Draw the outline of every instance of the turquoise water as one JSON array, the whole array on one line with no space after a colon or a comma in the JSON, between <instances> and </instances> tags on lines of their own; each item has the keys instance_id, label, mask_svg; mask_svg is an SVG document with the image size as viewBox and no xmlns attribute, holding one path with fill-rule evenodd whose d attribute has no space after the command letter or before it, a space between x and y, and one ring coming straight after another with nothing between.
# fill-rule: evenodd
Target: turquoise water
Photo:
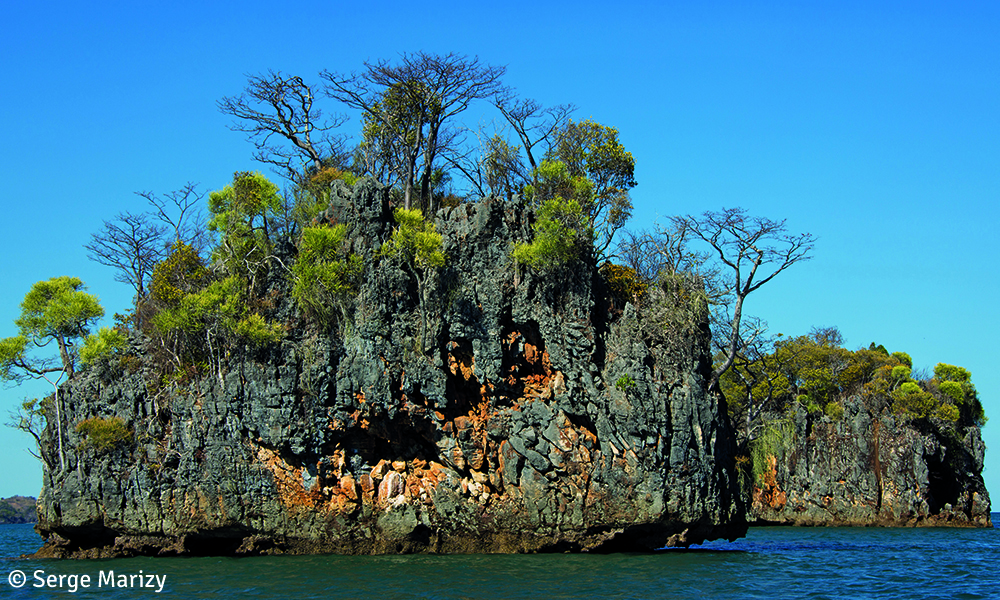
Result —
<instances>
[{"instance_id":1,"label":"turquoise water","mask_svg":"<svg viewBox=\"0 0 1000 600\"><path fill-rule=\"evenodd\" d=\"M164 595L188 598L342 598L493 599L538 598L628 599L679 598L1000 598L1000 529L754 528L745 539L733 543L717 542L686 551L672 550L650 555L487 555L346 557L334 556L234 558L141 558L92 561L54 561L3 559L0 568L0 598L72 597L95 598L149 598ZM11 557L36 550L40 541L29 525L0 525L0 557ZM109 588L107 577L112 570L117 581L124 574L141 575L153 588ZM57 586L62 574L62 589L39 588L34 574L41 570ZM23 572L28 580L17 590L7 581L13 571ZM82 588L79 577L90 575L90 588ZM72 575L77 575L77 592L71 593ZM161 593L154 591L164 581Z\"/></svg>"}]
</instances>

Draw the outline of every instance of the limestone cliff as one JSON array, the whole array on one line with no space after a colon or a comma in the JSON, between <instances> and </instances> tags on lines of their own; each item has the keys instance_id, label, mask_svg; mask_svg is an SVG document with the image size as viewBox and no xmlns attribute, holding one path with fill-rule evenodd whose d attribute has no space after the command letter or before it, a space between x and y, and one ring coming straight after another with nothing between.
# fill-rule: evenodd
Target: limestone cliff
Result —
<instances>
[{"instance_id":1,"label":"limestone cliff","mask_svg":"<svg viewBox=\"0 0 1000 600\"><path fill-rule=\"evenodd\" d=\"M232 348L223 377L195 373L154 391L148 361L131 359L88 369L61 389L67 468L47 468L38 507L40 532L48 539L45 553L58 556L191 554L600 551L640 550L742 536L747 525L734 472L733 439L723 408L706 395L704 374L711 368L705 321L665 343L645 342L631 304L612 306L594 267L579 261L549 275L516 270L510 258L510 245L529 236L530 211L517 202L487 201L440 210L434 220L449 261L420 287L399 261L374 256L393 225L386 192L370 181L351 188L335 183L331 207L320 219L349 224L354 251L365 258L364 281L348 321L328 332L303 317L288 296L287 276L279 269L272 270L269 319L285 324L284 340L262 348ZM91 417L120 418L134 432L129 441L101 451L74 428ZM55 440L54 411L43 439L50 452ZM142 356L142 341L136 340L132 354ZM281 260L295 261L291 245ZM614 385L625 375L630 385Z\"/></svg>"},{"instance_id":2,"label":"limestone cliff","mask_svg":"<svg viewBox=\"0 0 1000 600\"><path fill-rule=\"evenodd\" d=\"M844 416L836 419L808 413L799 405L783 435L782 443L775 446L767 471L753 490L751 518L762 523L802 525L907 526L990 526L990 499L982 477L985 449L978 426L963 427L933 419L915 420L892 414L888 398L854 396L846 400Z\"/></svg>"}]
</instances>

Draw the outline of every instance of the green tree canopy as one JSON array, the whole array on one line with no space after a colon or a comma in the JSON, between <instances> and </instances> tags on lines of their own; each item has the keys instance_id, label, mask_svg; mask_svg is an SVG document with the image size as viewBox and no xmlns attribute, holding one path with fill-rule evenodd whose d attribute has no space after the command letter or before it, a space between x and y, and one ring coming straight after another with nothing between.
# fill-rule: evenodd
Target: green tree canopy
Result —
<instances>
[{"instance_id":1,"label":"green tree canopy","mask_svg":"<svg viewBox=\"0 0 1000 600\"><path fill-rule=\"evenodd\" d=\"M578 122L570 120L560 132L550 154L549 159L557 159L565 164L571 177L585 177L592 185L590 197L577 199L589 217L595 233L595 256L602 257L610 245L615 234L626 222L631 215L632 207L629 190L637 184L634 177L635 160L619 141L619 131L615 128L603 125L588 119Z\"/></svg>"},{"instance_id":2,"label":"green tree canopy","mask_svg":"<svg viewBox=\"0 0 1000 600\"><path fill-rule=\"evenodd\" d=\"M105 314L96 297L84 291L86 287L79 278L63 276L35 283L21 303L21 315L15 322L19 329L19 336L1 341L4 352L0 359L3 365L1 373L5 379L17 378L18 374L30 377L39 377L41 373L63 371L67 375L73 375L76 361L75 343L87 335L92 324ZM27 354L31 346L40 348L55 343L59 353L59 366L53 366L51 361L31 359Z\"/></svg>"},{"instance_id":3,"label":"green tree canopy","mask_svg":"<svg viewBox=\"0 0 1000 600\"><path fill-rule=\"evenodd\" d=\"M254 275L271 254L270 222L275 218L283 203L278 187L258 172L236 172L231 183L222 190L209 193L209 210L213 214L208 226L210 230L221 232L220 246L216 250L216 258L222 262L230 274L248 276L252 283Z\"/></svg>"},{"instance_id":4,"label":"green tree canopy","mask_svg":"<svg viewBox=\"0 0 1000 600\"><path fill-rule=\"evenodd\" d=\"M35 283L21 303L21 316L14 321L20 331L18 335L0 340L0 379L17 383L27 379L44 379L54 386L57 430L61 466L66 467L62 444L61 411L58 395L58 385L63 376L73 376L77 359L76 344L89 333L90 327L105 314L96 297L86 292L84 284L79 278L64 276ZM34 352L55 343L59 356L37 356Z\"/></svg>"}]
</instances>

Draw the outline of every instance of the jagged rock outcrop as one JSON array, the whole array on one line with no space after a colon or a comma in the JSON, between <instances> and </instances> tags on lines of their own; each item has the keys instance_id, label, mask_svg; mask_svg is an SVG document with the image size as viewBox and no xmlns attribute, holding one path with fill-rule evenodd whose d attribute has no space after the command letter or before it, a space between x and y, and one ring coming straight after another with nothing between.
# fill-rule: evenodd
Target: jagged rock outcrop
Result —
<instances>
[{"instance_id":1,"label":"jagged rock outcrop","mask_svg":"<svg viewBox=\"0 0 1000 600\"><path fill-rule=\"evenodd\" d=\"M151 366L132 359L82 372L61 389L68 467L46 468L38 510L46 555L190 554L601 551L650 549L744 535L746 524L734 468L733 438L723 409L705 393L705 375L711 367L706 322L666 344L645 343L632 305L612 308L594 267L580 262L546 275L517 271L510 259L510 245L529 236L529 212L518 202L487 201L440 210L435 219L449 261L420 287L398 259L377 259L374 253L393 227L386 191L365 180L351 189L336 182L331 206L321 219L350 224L353 250L365 258L364 281L350 318L328 333L301 316L289 298L284 272L272 270L273 306L267 316L286 325L286 338L265 348L233 349L224 376L198 375L151 393ZM86 443L73 425L92 416L122 419L135 433L131 441L101 453ZM43 441L54 444L54 413ZM627 374L629 386L614 384Z\"/></svg>"},{"instance_id":2,"label":"jagged rock outcrop","mask_svg":"<svg viewBox=\"0 0 1000 600\"><path fill-rule=\"evenodd\" d=\"M852 396L844 404L845 413L837 419L809 414L798 405L783 442L775 447L762 483L754 488L751 517L762 523L802 525L903 526L955 526L990 527L990 499L982 477L985 449L978 426L960 428L946 422L925 419L916 420L892 414L889 399Z\"/></svg>"}]
</instances>

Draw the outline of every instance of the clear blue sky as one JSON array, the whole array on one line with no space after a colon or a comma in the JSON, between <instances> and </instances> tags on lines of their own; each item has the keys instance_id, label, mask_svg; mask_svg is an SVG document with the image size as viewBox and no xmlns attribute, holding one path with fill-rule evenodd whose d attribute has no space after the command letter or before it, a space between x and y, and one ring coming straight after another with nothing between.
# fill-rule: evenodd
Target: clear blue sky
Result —
<instances>
[{"instance_id":1,"label":"clear blue sky","mask_svg":"<svg viewBox=\"0 0 1000 600\"><path fill-rule=\"evenodd\" d=\"M172 191L192 180L206 190L222 188L234 171L260 168L250 160L251 148L215 108L218 98L240 92L247 74L276 68L315 81L319 70L349 71L405 51L458 52L508 66L507 83L548 105L573 101L583 116L620 128L621 140L638 161L632 227L647 227L657 218L737 205L769 218L787 218L790 230L818 236L814 260L795 267L749 298L747 310L768 320L774 333L802 334L814 326L838 325L851 349L874 341L911 354L918 368L946 362L969 368L993 423L987 424L987 485L1000 501L1000 372L995 366L1000 329L997 317L999 237L992 232L1000 214L1000 6L995 3L863 2L620 2L510 2L489 7L469 2L278 3L253 0L228 4L208 2L132 3L8 2L0 12L0 110L3 120L0 148L2 277L0 292L0 338L14 334L19 302L34 282L63 274L82 277L111 314L130 304L129 288L113 281L111 271L87 260L82 247L103 222L120 211L144 209L133 191ZM30 438L0 427L0 496L39 493L41 467L26 453ZM6 412L35 388L0 391L0 415ZM343 130L354 135L359 125L355 119Z\"/></svg>"}]
</instances>

